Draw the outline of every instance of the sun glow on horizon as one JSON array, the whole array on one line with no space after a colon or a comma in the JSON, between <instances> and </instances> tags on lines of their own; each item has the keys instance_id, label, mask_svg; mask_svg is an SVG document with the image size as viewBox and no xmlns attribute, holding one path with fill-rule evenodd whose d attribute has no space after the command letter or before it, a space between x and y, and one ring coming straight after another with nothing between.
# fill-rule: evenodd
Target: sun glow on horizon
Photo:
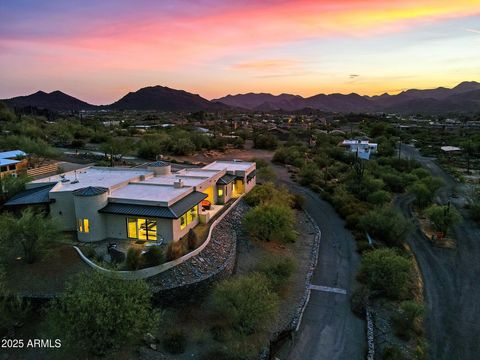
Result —
<instances>
[{"instance_id":1,"label":"sun glow on horizon","mask_svg":"<svg viewBox=\"0 0 480 360\"><path fill-rule=\"evenodd\" d=\"M158 84L197 93L211 99L231 93L254 92L290 93L308 96L319 93L352 92L368 95L399 92L407 88L428 88L440 86L453 86L462 81L480 79L480 46L478 24L480 1L404 1L400 2L347 0L339 1L274 1L264 2L246 1L230 4L216 0L206 0L193 4L189 2L123 2L105 1L101 3L90 1L75 4L58 1L48 1L41 5L37 1L12 1L0 3L0 83L0 98L22 95L40 90L50 91L58 89L95 104L109 103L138 88Z\"/></svg>"}]
</instances>

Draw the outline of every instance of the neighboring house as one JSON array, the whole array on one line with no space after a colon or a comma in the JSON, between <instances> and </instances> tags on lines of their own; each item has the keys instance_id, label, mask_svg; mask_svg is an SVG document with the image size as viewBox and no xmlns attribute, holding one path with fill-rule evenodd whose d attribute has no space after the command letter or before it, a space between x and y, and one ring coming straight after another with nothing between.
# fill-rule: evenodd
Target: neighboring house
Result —
<instances>
[{"instance_id":1,"label":"neighboring house","mask_svg":"<svg viewBox=\"0 0 480 360\"><path fill-rule=\"evenodd\" d=\"M5 205L16 207L26 206L33 204L47 203L52 217L60 223L64 231L77 231L79 241L89 242L107 239L136 239L142 241L177 241L200 222L207 223L229 200L249 191L256 185L255 162L232 161L216 161L202 168L191 168L172 173L170 164L160 161L149 164L147 169L127 168L90 167L34 181L28 184L26 191L10 199Z\"/></svg>"},{"instance_id":2,"label":"neighboring house","mask_svg":"<svg viewBox=\"0 0 480 360\"><path fill-rule=\"evenodd\" d=\"M28 164L27 155L26 153L20 150L14 150L10 151L0 152L0 178L7 176L16 176L26 172Z\"/></svg>"},{"instance_id":3,"label":"neighboring house","mask_svg":"<svg viewBox=\"0 0 480 360\"><path fill-rule=\"evenodd\" d=\"M357 157L368 160L371 154L376 153L378 145L375 143L371 143L367 140L351 139L343 140L340 146L346 147L349 151L357 154Z\"/></svg>"}]
</instances>

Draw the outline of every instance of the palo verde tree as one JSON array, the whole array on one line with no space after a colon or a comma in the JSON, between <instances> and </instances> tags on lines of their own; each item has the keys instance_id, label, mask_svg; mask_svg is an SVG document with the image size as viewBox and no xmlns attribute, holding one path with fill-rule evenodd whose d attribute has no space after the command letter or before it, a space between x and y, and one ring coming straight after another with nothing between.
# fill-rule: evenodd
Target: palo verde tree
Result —
<instances>
[{"instance_id":1,"label":"palo verde tree","mask_svg":"<svg viewBox=\"0 0 480 360\"><path fill-rule=\"evenodd\" d=\"M433 205L425 210L425 214L432 224L435 229L436 230L443 233L443 234L447 234L449 230L452 226L456 224L461 220L461 216L455 207L450 206L450 202L448 205L443 206L437 205Z\"/></svg>"},{"instance_id":2,"label":"palo verde tree","mask_svg":"<svg viewBox=\"0 0 480 360\"><path fill-rule=\"evenodd\" d=\"M49 309L47 315L47 328L51 336L61 338L69 349L80 349L96 355L103 355L116 348L121 344L130 343L140 339L142 335L153 330L160 318L160 313L153 309L151 302L151 294L145 281L128 281L106 277L98 272L90 271L78 275L67 284L65 292Z\"/></svg>"},{"instance_id":3,"label":"palo verde tree","mask_svg":"<svg viewBox=\"0 0 480 360\"><path fill-rule=\"evenodd\" d=\"M22 213L19 219L9 213L5 213L0 216L0 242L9 252L22 251L24 258L27 263L33 263L39 255L48 250L48 246L54 241L58 240L62 235L56 223L49 217L41 213L37 213L31 209L25 209Z\"/></svg>"}]
</instances>

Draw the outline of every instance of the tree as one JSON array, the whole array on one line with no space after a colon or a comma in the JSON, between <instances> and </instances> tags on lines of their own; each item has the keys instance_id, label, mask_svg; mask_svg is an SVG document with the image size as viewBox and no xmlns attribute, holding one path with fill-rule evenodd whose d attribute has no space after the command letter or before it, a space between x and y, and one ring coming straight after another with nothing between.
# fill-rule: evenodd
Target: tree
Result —
<instances>
[{"instance_id":1,"label":"tree","mask_svg":"<svg viewBox=\"0 0 480 360\"><path fill-rule=\"evenodd\" d=\"M254 187L245 197L245 201L251 206L256 206L260 204L269 202L273 202L281 204L285 204L292 207L294 201L293 197L288 191L285 187L276 187L272 182L267 182L267 183L260 185Z\"/></svg>"},{"instance_id":2,"label":"tree","mask_svg":"<svg viewBox=\"0 0 480 360\"><path fill-rule=\"evenodd\" d=\"M391 246L400 246L405 240L411 229L410 224L406 218L398 212L392 209L385 209L373 210L362 216L359 220L360 228L370 234L374 238L382 241Z\"/></svg>"},{"instance_id":3,"label":"tree","mask_svg":"<svg viewBox=\"0 0 480 360\"><path fill-rule=\"evenodd\" d=\"M27 263L33 263L40 254L48 250L48 245L57 240L62 236L58 226L51 218L41 213L35 213L32 209L28 208L22 212L21 218L16 218L7 212L0 216L0 243L5 244L8 250L13 251L20 247L23 252L24 258Z\"/></svg>"},{"instance_id":4,"label":"tree","mask_svg":"<svg viewBox=\"0 0 480 360\"><path fill-rule=\"evenodd\" d=\"M52 336L61 336L65 341L67 347L83 349L93 354L102 355L119 346L139 339L143 334L152 330L159 320L159 312L153 309L151 302L151 294L145 281L136 280L132 281L126 281L107 277L95 271L89 271L78 275L68 282L65 290L61 297L49 308L47 315L47 322L49 330Z\"/></svg>"},{"instance_id":5,"label":"tree","mask_svg":"<svg viewBox=\"0 0 480 360\"><path fill-rule=\"evenodd\" d=\"M427 217L436 230L443 233L443 234L447 234L448 230L454 225L461 221L461 216L455 207L451 207L449 203L448 205L444 206L437 205L433 205L425 210L425 213Z\"/></svg>"},{"instance_id":6,"label":"tree","mask_svg":"<svg viewBox=\"0 0 480 360\"><path fill-rule=\"evenodd\" d=\"M110 138L104 143L100 146L101 151L105 152L105 155L110 161L112 168L116 161L120 161L125 154L130 151L132 146L131 142L125 140L120 138Z\"/></svg>"},{"instance_id":7,"label":"tree","mask_svg":"<svg viewBox=\"0 0 480 360\"><path fill-rule=\"evenodd\" d=\"M286 284L286 283L290 278L295 269L296 265L293 259L289 257L284 256L280 257L271 255L266 257L262 260L258 266L258 271L266 276L270 283L273 290L276 291L280 290L282 286Z\"/></svg>"},{"instance_id":8,"label":"tree","mask_svg":"<svg viewBox=\"0 0 480 360\"><path fill-rule=\"evenodd\" d=\"M219 315L223 317L238 331L243 334L251 334L266 327L269 322L270 324L278 309L278 297L270 288L268 281L265 276L256 273L247 276L235 277L224 281L217 285L213 292L212 299L214 310Z\"/></svg>"},{"instance_id":9,"label":"tree","mask_svg":"<svg viewBox=\"0 0 480 360\"><path fill-rule=\"evenodd\" d=\"M410 260L397 254L396 250L385 248L365 252L362 258L359 275L359 279L363 282L373 291L379 291L383 293L388 297L394 299L399 299L403 297L407 294L409 286L411 282L412 272L412 264Z\"/></svg>"},{"instance_id":10,"label":"tree","mask_svg":"<svg viewBox=\"0 0 480 360\"><path fill-rule=\"evenodd\" d=\"M248 211L243 220L244 227L251 237L261 241L278 241L283 243L294 242L298 234L295 232L295 215L293 211L289 206L273 203L264 203Z\"/></svg>"},{"instance_id":11,"label":"tree","mask_svg":"<svg viewBox=\"0 0 480 360\"><path fill-rule=\"evenodd\" d=\"M14 176L4 176L0 178L0 202L4 201L15 195L24 189L27 182L30 181L30 178L26 176L12 177Z\"/></svg>"}]
</instances>

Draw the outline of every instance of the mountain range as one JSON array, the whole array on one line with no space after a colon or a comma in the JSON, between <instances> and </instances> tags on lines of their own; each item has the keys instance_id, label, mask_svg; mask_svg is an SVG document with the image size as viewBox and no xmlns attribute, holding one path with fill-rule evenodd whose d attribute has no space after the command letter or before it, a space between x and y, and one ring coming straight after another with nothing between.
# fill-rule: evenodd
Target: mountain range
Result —
<instances>
[{"instance_id":1,"label":"mountain range","mask_svg":"<svg viewBox=\"0 0 480 360\"><path fill-rule=\"evenodd\" d=\"M268 93L253 93L230 95L210 101L196 94L161 86L146 87L127 94L117 101L109 105L96 106L75 98L60 91L54 91L50 93L39 91L30 95L1 100L13 107L25 107L29 106L57 111L72 111L101 109L120 110L138 110L177 111L218 111L227 110L274 111L278 110L291 111L306 109L312 109L330 112L348 113L353 112L381 112L405 114L421 113L427 114L469 113L480 112L480 83L473 81L461 83L451 89L443 87L423 90L413 89L407 90L395 95L363 96L355 93L347 94L320 94L308 97L290 94L273 95Z\"/></svg>"}]
</instances>

